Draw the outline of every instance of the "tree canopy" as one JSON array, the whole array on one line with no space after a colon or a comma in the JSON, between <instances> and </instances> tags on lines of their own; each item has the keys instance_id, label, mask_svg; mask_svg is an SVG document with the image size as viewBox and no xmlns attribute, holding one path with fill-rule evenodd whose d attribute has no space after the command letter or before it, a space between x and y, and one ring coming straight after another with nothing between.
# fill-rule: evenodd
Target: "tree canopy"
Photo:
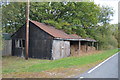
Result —
<instances>
[{"instance_id":1,"label":"tree canopy","mask_svg":"<svg viewBox=\"0 0 120 80\"><path fill-rule=\"evenodd\" d=\"M110 17L113 16L113 9L109 7L105 6L100 7L92 2L31 2L30 5L30 19L33 20L51 25L58 29L64 30L66 33L71 34L77 34L83 37L88 37L96 39L99 43L101 46L102 44L101 48L112 48L107 45L116 47L117 43L116 38L117 40L117 32L113 30L117 30L118 29L114 26L116 25L110 25L109 22L111 21ZM3 11L2 17L3 31L5 32L12 33L19 29L24 23L25 25L25 17L26 3L21 2L17 3L18 2L12 2L7 5L3 5L2 7ZM113 39L115 41L112 43L110 43L112 42L107 40L109 39Z\"/></svg>"}]
</instances>

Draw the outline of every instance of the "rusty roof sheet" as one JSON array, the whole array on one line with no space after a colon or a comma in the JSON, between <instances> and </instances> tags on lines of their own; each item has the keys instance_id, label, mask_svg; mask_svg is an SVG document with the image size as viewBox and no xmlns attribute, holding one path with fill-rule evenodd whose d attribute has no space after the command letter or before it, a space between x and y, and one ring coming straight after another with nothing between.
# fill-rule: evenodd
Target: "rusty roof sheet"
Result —
<instances>
[{"instance_id":1,"label":"rusty roof sheet","mask_svg":"<svg viewBox=\"0 0 120 80\"><path fill-rule=\"evenodd\" d=\"M77 35L78 34L70 34L70 35L61 30L59 30L54 27L47 25L43 23L37 22L38 21L29 20L34 24L38 26L38 27L46 32L52 36L56 38L67 39L83 39L82 37ZM95 40L90 38L86 38L83 40L88 41L95 41Z\"/></svg>"},{"instance_id":2,"label":"rusty roof sheet","mask_svg":"<svg viewBox=\"0 0 120 80\"><path fill-rule=\"evenodd\" d=\"M78 34L70 34L69 37L70 35L71 39L82 39L82 37L77 35Z\"/></svg>"},{"instance_id":3,"label":"rusty roof sheet","mask_svg":"<svg viewBox=\"0 0 120 80\"><path fill-rule=\"evenodd\" d=\"M46 32L52 36L56 38L62 38L67 39L72 38L70 36L63 31L61 30L59 30L51 26L44 24L45 23L40 23L36 21L32 21L31 19L32 24L33 23Z\"/></svg>"}]
</instances>

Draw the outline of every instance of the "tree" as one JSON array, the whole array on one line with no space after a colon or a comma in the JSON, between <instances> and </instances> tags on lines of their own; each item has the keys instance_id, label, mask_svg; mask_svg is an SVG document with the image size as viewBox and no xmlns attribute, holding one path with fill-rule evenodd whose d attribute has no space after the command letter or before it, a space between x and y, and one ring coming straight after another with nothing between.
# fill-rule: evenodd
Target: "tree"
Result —
<instances>
[{"instance_id":1,"label":"tree","mask_svg":"<svg viewBox=\"0 0 120 80\"><path fill-rule=\"evenodd\" d=\"M116 41L117 37L117 33L110 29L114 28L112 24L111 26L109 23L111 21L110 17L113 16L113 9L107 6L103 6L101 7L95 4L93 3L95 2L38 2L34 2L30 3L30 19L33 20L50 25L51 25L58 29L64 30L66 33L71 34L77 34L85 38L88 37L93 38L97 40L99 44L101 49L104 49L111 48L115 47L117 43ZM24 23L25 25L25 3L18 3L12 2L14 3L9 3L8 5L4 5L2 6L3 10L3 18L2 22L3 24L3 28L4 32L12 33L19 29Z\"/></svg>"},{"instance_id":2,"label":"tree","mask_svg":"<svg viewBox=\"0 0 120 80\"><path fill-rule=\"evenodd\" d=\"M106 29L104 26L100 26L95 29L97 30L94 30L95 36L94 34L94 38L98 41L99 45L99 49L108 49L117 48L118 46L117 36L118 34L118 29L117 24L108 24L106 27Z\"/></svg>"},{"instance_id":3,"label":"tree","mask_svg":"<svg viewBox=\"0 0 120 80\"><path fill-rule=\"evenodd\" d=\"M72 33L75 32L76 34L76 30L84 30L78 27L87 28L97 24L98 22L98 15L100 8L92 2L65 2L67 3L61 2L44 2L45 3L32 2L30 8L30 19L35 20L40 22L44 22L53 26L54 26L59 29L62 29L68 33ZM10 3L9 5L5 6L3 6L3 25L6 29L5 28L6 32L13 32L17 30L24 22L25 18L25 3ZM77 34L79 34L78 31ZM84 32L86 31L81 31Z\"/></svg>"},{"instance_id":4,"label":"tree","mask_svg":"<svg viewBox=\"0 0 120 80\"><path fill-rule=\"evenodd\" d=\"M24 22L25 24L25 3L21 3L13 2L15 3L11 3L7 5L3 5L2 8L2 23L3 31L8 33L12 33L19 29L19 27L23 25Z\"/></svg>"},{"instance_id":5,"label":"tree","mask_svg":"<svg viewBox=\"0 0 120 80\"><path fill-rule=\"evenodd\" d=\"M100 12L99 19L99 23L103 25L107 24L111 21L110 17L113 16L114 13L112 12L114 11L113 8L106 6L102 6Z\"/></svg>"}]
</instances>

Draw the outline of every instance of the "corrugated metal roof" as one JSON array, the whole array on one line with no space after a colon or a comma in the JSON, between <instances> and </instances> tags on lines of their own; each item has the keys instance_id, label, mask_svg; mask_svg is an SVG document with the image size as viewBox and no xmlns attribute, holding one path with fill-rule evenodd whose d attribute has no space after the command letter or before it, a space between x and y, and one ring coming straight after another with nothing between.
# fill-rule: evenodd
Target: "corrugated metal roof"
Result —
<instances>
[{"instance_id":1,"label":"corrugated metal roof","mask_svg":"<svg viewBox=\"0 0 120 80\"><path fill-rule=\"evenodd\" d=\"M89 38L84 39L84 38L81 37L76 34L72 34L70 35L61 30L59 30L54 27L47 25L43 23L38 22L36 21L30 20L30 21L41 29L48 33L49 34L57 39L62 39L66 40L64 39L71 40L79 40L92 41L96 42L96 40Z\"/></svg>"},{"instance_id":2,"label":"corrugated metal roof","mask_svg":"<svg viewBox=\"0 0 120 80\"><path fill-rule=\"evenodd\" d=\"M70 34L69 36L73 39L82 39L82 37L77 35L78 34Z\"/></svg>"},{"instance_id":3,"label":"corrugated metal roof","mask_svg":"<svg viewBox=\"0 0 120 80\"><path fill-rule=\"evenodd\" d=\"M52 36L56 38L62 38L67 39L72 38L70 36L63 31L61 30L55 29L54 27L47 25L43 23L40 23L36 21L30 21L33 23L46 32Z\"/></svg>"}]
</instances>

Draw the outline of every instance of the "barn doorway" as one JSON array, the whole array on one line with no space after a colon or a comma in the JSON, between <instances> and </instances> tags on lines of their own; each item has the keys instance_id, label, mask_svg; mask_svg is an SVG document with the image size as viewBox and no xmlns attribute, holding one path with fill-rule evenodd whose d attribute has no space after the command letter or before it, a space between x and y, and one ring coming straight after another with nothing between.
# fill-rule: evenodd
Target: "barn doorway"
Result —
<instances>
[{"instance_id":1,"label":"barn doorway","mask_svg":"<svg viewBox=\"0 0 120 80\"><path fill-rule=\"evenodd\" d=\"M20 57L25 57L25 40L21 39L16 39L15 42L15 47L20 49L21 51L20 55L22 56Z\"/></svg>"},{"instance_id":2,"label":"barn doorway","mask_svg":"<svg viewBox=\"0 0 120 80\"><path fill-rule=\"evenodd\" d=\"M70 41L70 54L71 56L75 56L79 54L79 41Z\"/></svg>"}]
</instances>

